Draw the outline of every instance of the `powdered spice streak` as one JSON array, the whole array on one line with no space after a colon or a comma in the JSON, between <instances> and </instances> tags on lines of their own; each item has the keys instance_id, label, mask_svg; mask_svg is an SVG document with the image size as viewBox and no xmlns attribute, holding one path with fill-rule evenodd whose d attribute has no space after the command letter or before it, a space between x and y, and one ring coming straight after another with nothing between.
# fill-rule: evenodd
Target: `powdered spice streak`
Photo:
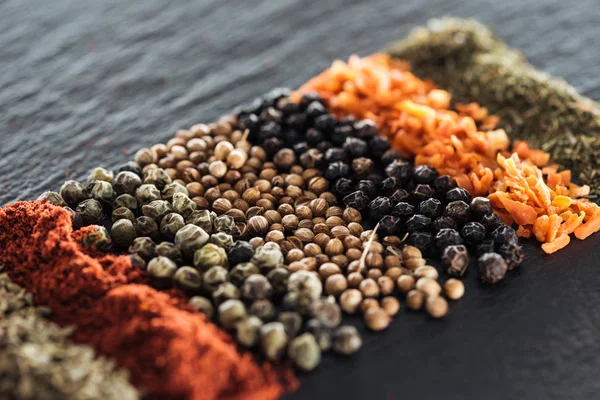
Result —
<instances>
[{"instance_id":1,"label":"powdered spice streak","mask_svg":"<svg viewBox=\"0 0 600 400\"><path fill-rule=\"evenodd\" d=\"M67 211L42 201L14 203L0 210L0 264L4 264L9 277L32 293L37 304L50 306L54 312L53 319L61 324L76 324L75 340L93 344L99 352L114 357L119 364L130 369L134 384L145 390L151 398L170 399L276 399L285 391L280 374L269 367L256 365L249 354L239 353L229 336L205 320L204 316L181 309L176 298L157 291L145 285L146 278L143 272L132 267L128 257L110 255L95 257L84 253L77 240L84 231L72 232L70 215ZM288 382L293 384L293 378L287 377Z\"/></svg>"}]
</instances>

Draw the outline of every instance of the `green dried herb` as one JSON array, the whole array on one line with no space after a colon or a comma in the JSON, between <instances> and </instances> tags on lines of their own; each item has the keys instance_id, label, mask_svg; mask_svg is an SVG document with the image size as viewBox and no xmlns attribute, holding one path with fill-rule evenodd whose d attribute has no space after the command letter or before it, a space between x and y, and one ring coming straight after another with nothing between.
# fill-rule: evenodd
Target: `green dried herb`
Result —
<instances>
[{"instance_id":1,"label":"green dried herb","mask_svg":"<svg viewBox=\"0 0 600 400\"><path fill-rule=\"evenodd\" d=\"M487 28L476 21L451 18L433 19L424 27L417 28L405 39L391 45L388 50L391 55L411 61L414 74L433 80L441 87L451 91L454 102L467 102L476 101L501 118L500 125L513 138L525 139L532 145L550 153L553 161L572 171L581 182L590 185L592 195L600 195L600 105L590 99L580 95L564 81L541 72L531 65L521 53L510 48Z\"/></svg>"},{"instance_id":2,"label":"green dried herb","mask_svg":"<svg viewBox=\"0 0 600 400\"><path fill-rule=\"evenodd\" d=\"M117 368L113 362L101 357L96 357L94 350L90 346L74 344L71 340L72 328L62 328L44 318L48 311L44 308L33 306L31 295L26 293L21 287L11 282L7 274L0 274L0 399L71 399L84 400L105 399L134 400L141 396L129 382L127 372Z\"/></svg>"}]
</instances>

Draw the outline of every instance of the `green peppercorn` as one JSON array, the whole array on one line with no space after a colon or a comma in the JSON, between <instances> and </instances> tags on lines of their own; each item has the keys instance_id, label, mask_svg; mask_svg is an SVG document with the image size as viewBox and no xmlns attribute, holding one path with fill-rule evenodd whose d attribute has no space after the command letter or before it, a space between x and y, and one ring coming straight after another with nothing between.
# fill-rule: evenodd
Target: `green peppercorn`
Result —
<instances>
[{"instance_id":1,"label":"green peppercorn","mask_svg":"<svg viewBox=\"0 0 600 400\"><path fill-rule=\"evenodd\" d=\"M63 207L67 205L67 204L64 200L59 193L51 191L47 191L43 193L38 197L38 200L46 200L50 203L54 205Z\"/></svg>"},{"instance_id":2,"label":"green peppercorn","mask_svg":"<svg viewBox=\"0 0 600 400\"><path fill-rule=\"evenodd\" d=\"M236 333L236 341L241 345L248 348L254 347L258 343L260 332L260 330L263 325L261 319L253 315L250 315L238 322L235 327Z\"/></svg>"},{"instance_id":3,"label":"green peppercorn","mask_svg":"<svg viewBox=\"0 0 600 400\"><path fill-rule=\"evenodd\" d=\"M230 282L222 282L212 294L213 301L215 305L219 305L225 301L231 299L240 299L240 293L238 288Z\"/></svg>"},{"instance_id":4,"label":"green peppercorn","mask_svg":"<svg viewBox=\"0 0 600 400\"><path fill-rule=\"evenodd\" d=\"M178 192L173 194L172 203L172 207L174 212L176 212L181 215L185 218L188 218L197 208L197 204L186 195Z\"/></svg>"},{"instance_id":5,"label":"green peppercorn","mask_svg":"<svg viewBox=\"0 0 600 400\"><path fill-rule=\"evenodd\" d=\"M210 239L210 242L226 250L233 244L233 237L230 235L226 233L222 232L218 232L211 235L209 241Z\"/></svg>"},{"instance_id":6,"label":"green peppercorn","mask_svg":"<svg viewBox=\"0 0 600 400\"><path fill-rule=\"evenodd\" d=\"M135 193L135 197L139 205L141 206L157 200L161 200L162 198L160 191L153 185L147 184L143 184L136 189Z\"/></svg>"},{"instance_id":7,"label":"green peppercorn","mask_svg":"<svg viewBox=\"0 0 600 400\"><path fill-rule=\"evenodd\" d=\"M130 254L128 255L131 261L132 266L137 269L146 270L147 264L145 260L139 255L139 254L135 253L134 254Z\"/></svg>"},{"instance_id":8,"label":"green peppercorn","mask_svg":"<svg viewBox=\"0 0 600 400\"><path fill-rule=\"evenodd\" d=\"M251 301L270 298L272 295L272 287L268 279L263 275L258 274L254 274L246 278L241 287L241 294L244 299Z\"/></svg>"},{"instance_id":9,"label":"green peppercorn","mask_svg":"<svg viewBox=\"0 0 600 400\"><path fill-rule=\"evenodd\" d=\"M240 300L234 299L230 299L221 304L218 308L219 321L223 328L227 330L231 330L235 328L236 324L242 320L246 317L246 310L244 304Z\"/></svg>"},{"instance_id":10,"label":"green peppercorn","mask_svg":"<svg viewBox=\"0 0 600 400\"><path fill-rule=\"evenodd\" d=\"M197 292L202 286L202 275L197 270L192 267L188 266L184 266L177 269L173 276L173 280L176 286L180 287L180 288L189 292Z\"/></svg>"},{"instance_id":11,"label":"green peppercorn","mask_svg":"<svg viewBox=\"0 0 600 400\"><path fill-rule=\"evenodd\" d=\"M103 168L98 167L91 170L88 176L88 183L98 181L104 181L110 183L112 183L114 175L112 171L107 170Z\"/></svg>"},{"instance_id":12,"label":"green peppercorn","mask_svg":"<svg viewBox=\"0 0 600 400\"><path fill-rule=\"evenodd\" d=\"M323 288L321 281L315 273L309 271L301 270L293 273L289 277L287 286L289 292L296 292L300 294L306 294L310 298L314 300L318 299L321 296Z\"/></svg>"},{"instance_id":13,"label":"green peppercorn","mask_svg":"<svg viewBox=\"0 0 600 400\"><path fill-rule=\"evenodd\" d=\"M72 225L74 229L78 229L82 227L83 225L83 221L82 217L80 213L75 211L66 205L63 209L71 214L72 224Z\"/></svg>"},{"instance_id":14,"label":"green peppercorn","mask_svg":"<svg viewBox=\"0 0 600 400\"><path fill-rule=\"evenodd\" d=\"M306 322L305 330L313 335L319 346L322 351L330 351L332 344L332 334L333 330L329 327L324 324L320 321L316 319L311 319Z\"/></svg>"},{"instance_id":15,"label":"green peppercorn","mask_svg":"<svg viewBox=\"0 0 600 400\"><path fill-rule=\"evenodd\" d=\"M188 191L185 186L184 186L177 182L173 182L171 183L166 185L162 191L161 193L164 200L167 200L172 201L174 194L178 193L183 194L187 197L189 195Z\"/></svg>"},{"instance_id":16,"label":"green peppercorn","mask_svg":"<svg viewBox=\"0 0 600 400\"><path fill-rule=\"evenodd\" d=\"M279 360L285 353L288 341L288 338L283 324L279 322L269 322L261 327L260 332L260 347L263 355L270 360Z\"/></svg>"},{"instance_id":17,"label":"green peppercorn","mask_svg":"<svg viewBox=\"0 0 600 400\"><path fill-rule=\"evenodd\" d=\"M225 250L212 243L206 243L201 249L197 250L194 254L194 265L197 269L205 271L211 267L216 266L223 266L227 267L228 265L227 255Z\"/></svg>"},{"instance_id":18,"label":"green peppercorn","mask_svg":"<svg viewBox=\"0 0 600 400\"><path fill-rule=\"evenodd\" d=\"M111 228L111 237L114 244L118 247L122 248L126 248L130 246L133 241L137 236L136 230L133 223L127 219L122 219L116 221Z\"/></svg>"},{"instance_id":19,"label":"green peppercorn","mask_svg":"<svg viewBox=\"0 0 600 400\"><path fill-rule=\"evenodd\" d=\"M210 300L204 297L200 296L195 296L190 298L189 303L194 309L206 315L207 319L212 319L214 314L214 308Z\"/></svg>"},{"instance_id":20,"label":"green peppercorn","mask_svg":"<svg viewBox=\"0 0 600 400\"><path fill-rule=\"evenodd\" d=\"M94 248L100 251L106 251L110 250L112 242L109 234L106 228L102 226L94 225L93 224L94 230L85 234L82 239L82 243L84 247L89 248Z\"/></svg>"},{"instance_id":21,"label":"green peppercorn","mask_svg":"<svg viewBox=\"0 0 600 400\"><path fill-rule=\"evenodd\" d=\"M251 260L254 264L258 266L262 271L268 271L278 267L282 266L284 262L284 256L279 248L266 247L268 243L263 246L258 248L255 253Z\"/></svg>"},{"instance_id":22,"label":"green peppercorn","mask_svg":"<svg viewBox=\"0 0 600 400\"><path fill-rule=\"evenodd\" d=\"M109 182L103 181L97 181L87 184L86 190L89 196L90 197L101 202L105 204L110 204L114 201L116 196L112 186Z\"/></svg>"},{"instance_id":23,"label":"green peppercorn","mask_svg":"<svg viewBox=\"0 0 600 400\"><path fill-rule=\"evenodd\" d=\"M227 215L222 215L217 217L213 221L213 227L215 232L223 232L231 235L235 237L240 235L239 229L235 223L235 220L231 216Z\"/></svg>"},{"instance_id":24,"label":"green peppercorn","mask_svg":"<svg viewBox=\"0 0 600 400\"><path fill-rule=\"evenodd\" d=\"M181 260L181 253L179 249L172 243L168 242L162 242L156 246L155 251L156 256L163 256L169 258L174 261L177 262Z\"/></svg>"},{"instance_id":25,"label":"green peppercorn","mask_svg":"<svg viewBox=\"0 0 600 400\"><path fill-rule=\"evenodd\" d=\"M154 168L147 171L144 178L143 183L146 184L151 184L155 186L160 190L163 190L167 184L171 184L172 180L165 170L160 168Z\"/></svg>"},{"instance_id":26,"label":"green peppercorn","mask_svg":"<svg viewBox=\"0 0 600 400\"><path fill-rule=\"evenodd\" d=\"M228 281L229 277L228 271L224 268L220 266L213 266L204 273L203 278L203 288L212 294L218 287L221 284Z\"/></svg>"},{"instance_id":27,"label":"green peppercorn","mask_svg":"<svg viewBox=\"0 0 600 400\"><path fill-rule=\"evenodd\" d=\"M112 184L114 190L117 195L127 194L131 195L135 195L138 188L142 185L142 181L140 177L136 174L132 172L128 171L122 171L117 174L113 180Z\"/></svg>"},{"instance_id":28,"label":"green peppercorn","mask_svg":"<svg viewBox=\"0 0 600 400\"><path fill-rule=\"evenodd\" d=\"M181 215L174 213L170 213L162 218L160 225L160 232L167 238L172 240L180 229L184 227L185 223L183 218Z\"/></svg>"},{"instance_id":29,"label":"green peppercorn","mask_svg":"<svg viewBox=\"0 0 600 400\"><path fill-rule=\"evenodd\" d=\"M268 272L267 277L273 288L273 293L276 295L284 295L287 291L287 285L290 273L286 268L278 267Z\"/></svg>"},{"instance_id":30,"label":"green peppercorn","mask_svg":"<svg viewBox=\"0 0 600 400\"><path fill-rule=\"evenodd\" d=\"M135 215L133 213L130 209L124 207L120 207L113 210L111 217L112 222L114 223L119 220L124 219L131 221L133 223L137 222L136 221Z\"/></svg>"},{"instance_id":31,"label":"green peppercorn","mask_svg":"<svg viewBox=\"0 0 600 400\"><path fill-rule=\"evenodd\" d=\"M241 286L245 279L252 275L261 273L260 272L257 266L250 262L242 263L236 265L230 272L230 276L231 282L237 286Z\"/></svg>"},{"instance_id":32,"label":"green peppercorn","mask_svg":"<svg viewBox=\"0 0 600 400\"><path fill-rule=\"evenodd\" d=\"M347 325L337 328L334 332L332 338L332 344L333 350L340 354L346 355L350 355L354 353L359 350L362 345L362 340L358 332L355 327Z\"/></svg>"},{"instance_id":33,"label":"green peppercorn","mask_svg":"<svg viewBox=\"0 0 600 400\"><path fill-rule=\"evenodd\" d=\"M320 298L316 300L311 304L310 309L310 314L313 319L317 319L325 325L331 328L337 327L341 322L341 311L339 305L336 303L335 298L331 297L325 298Z\"/></svg>"},{"instance_id":34,"label":"green peppercorn","mask_svg":"<svg viewBox=\"0 0 600 400\"><path fill-rule=\"evenodd\" d=\"M122 207L124 207L130 210L134 213L136 213L138 209L138 204L136 199L134 196L127 194L123 194L118 196L115 200L112 205L112 208L115 209Z\"/></svg>"},{"instance_id":35,"label":"green peppercorn","mask_svg":"<svg viewBox=\"0 0 600 400\"><path fill-rule=\"evenodd\" d=\"M94 199L88 199L83 201L77 205L76 212L80 215L82 219L83 225L90 225L95 224L101 221L104 217L103 208L100 202Z\"/></svg>"},{"instance_id":36,"label":"green peppercorn","mask_svg":"<svg viewBox=\"0 0 600 400\"><path fill-rule=\"evenodd\" d=\"M180 250L184 258L189 259L194 258L194 253L205 245L209 239L209 235L201 228L195 225L188 224L182 228L176 233L174 243Z\"/></svg>"},{"instance_id":37,"label":"green peppercorn","mask_svg":"<svg viewBox=\"0 0 600 400\"><path fill-rule=\"evenodd\" d=\"M321 360L321 350L315 338L309 333L305 333L292 340L288 348L288 355L290 358L299 369L306 371L312 371L317 367Z\"/></svg>"},{"instance_id":38,"label":"green peppercorn","mask_svg":"<svg viewBox=\"0 0 600 400\"><path fill-rule=\"evenodd\" d=\"M138 237L133 241L128 250L129 253L136 253L140 255L144 260L148 261L155 256L155 251L156 245L153 240L149 237Z\"/></svg>"},{"instance_id":39,"label":"green peppercorn","mask_svg":"<svg viewBox=\"0 0 600 400\"><path fill-rule=\"evenodd\" d=\"M285 333L286 331L287 336L291 338L296 336L299 332L302 326L302 316L298 312L290 311L282 311L278 317L278 321L284 325Z\"/></svg>"},{"instance_id":40,"label":"green peppercorn","mask_svg":"<svg viewBox=\"0 0 600 400\"><path fill-rule=\"evenodd\" d=\"M60 190L60 194L63 199L70 207L74 208L78 206L81 202L89 198L85 190L84 186L80 183L73 180L69 180L64 182Z\"/></svg>"},{"instance_id":41,"label":"green peppercorn","mask_svg":"<svg viewBox=\"0 0 600 400\"><path fill-rule=\"evenodd\" d=\"M161 221L164 216L168 214L172 211L170 204L164 200L155 200L142 206L142 211L143 215L153 218L156 222Z\"/></svg>"},{"instance_id":42,"label":"green peppercorn","mask_svg":"<svg viewBox=\"0 0 600 400\"><path fill-rule=\"evenodd\" d=\"M138 236L142 236L155 237L158 233L158 225L155 220L149 217L145 216L141 216L136 219L135 228Z\"/></svg>"},{"instance_id":43,"label":"green peppercorn","mask_svg":"<svg viewBox=\"0 0 600 400\"><path fill-rule=\"evenodd\" d=\"M177 266L175 262L165 257L160 256L151 259L148 263L147 268L148 274L154 278L166 281L172 279L175 274L177 270Z\"/></svg>"},{"instance_id":44,"label":"green peppercorn","mask_svg":"<svg viewBox=\"0 0 600 400\"><path fill-rule=\"evenodd\" d=\"M256 316L261 319L265 323L273 320L276 314L276 310L274 304L270 300L265 299L261 300L257 300L251 303L249 313Z\"/></svg>"},{"instance_id":45,"label":"green peppercorn","mask_svg":"<svg viewBox=\"0 0 600 400\"><path fill-rule=\"evenodd\" d=\"M197 210L192 212L186 220L186 224L195 225L203 229L206 233L211 234L213 231L213 217L208 210Z\"/></svg>"}]
</instances>

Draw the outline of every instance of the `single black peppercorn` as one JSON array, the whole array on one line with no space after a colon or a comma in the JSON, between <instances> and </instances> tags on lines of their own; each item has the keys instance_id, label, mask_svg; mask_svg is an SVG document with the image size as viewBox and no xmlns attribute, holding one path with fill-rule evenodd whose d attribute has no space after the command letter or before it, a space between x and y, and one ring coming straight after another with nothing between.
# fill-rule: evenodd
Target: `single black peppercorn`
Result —
<instances>
[{"instance_id":1,"label":"single black peppercorn","mask_svg":"<svg viewBox=\"0 0 600 400\"><path fill-rule=\"evenodd\" d=\"M399 152L393 149L389 149L381 156L380 160L382 165L386 166L390 164L396 160L402 160L402 154Z\"/></svg>"},{"instance_id":2,"label":"single black peppercorn","mask_svg":"<svg viewBox=\"0 0 600 400\"><path fill-rule=\"evenodd\" d=\"M491 253L495 252L495 244L493 240L489 239L485 239L477 246L476 251L476 255L480 256L486 253Z\"/></svg>"},{"instance_id":3,"label":"single black peppercorn","mask_svg":"<svg viewBox=\"0 0 600 400\"><path fill-rule=\"evenodd\" d=\"M390 200L395 204L399 203L400 202L409 202L410 200L410 194L404 189L397 189L389 196Z\"/></svg>"},{"instance_id":4,"label":"single black peppercorn","mask_svg":"<svg viewBox=\"0 0 600 400\"><path fill-rule=\"evenodd\" d=\"M407 244L417 247L419 250L424 251L428 249L432 243L433 239L431 234L427 232L415 232L409 235L407 240Z\"/></svg>"},{"instance_id":5,"label":"single black peppercorn","mask_svg":"<svg viewBox=\"0 0 600 400\"><path fill-rule=\"evenodd\" d=\"M469 207L467 203L463 201L459 200L457 201L453 201L448 204L444 212L444 215L452 218L456 221L459 226L465 223L469 220Z\"/></svg>"},{"instance_id":6,"label":"single black peppercorn","mask_svg":"<svg viewBox=\"0 0 600 400\"><path fill-rule=\"evenodd\" d=\"M335 183L333 189L334 193L338 196L342 197L347 195L353 192L355 187L354 183L350 179L346 178L339 178Z\"/></svg>"},{"instance_id":7,"label":"single black peppercorn","mask_svg":"<svg viewBox=\"0 0 600 400\"><path fill-rule=\"evenodd\" d=\"M412 194L414 199L417 203L424 201L430 198L434 197L435 193L433 189L430 185L424 184L418 184L415 188Z\"/></svg>"},{"instance_id":8,"label":"single black peppercorn","mask_svg":"<svg viewBox=\"0 0 600 400\"><path fill-rule=\"evenodd\" d=\"M492 208L490 200L484 197L475 197L470 204L470 212L473 219L479 220L486 215L492 214Z\"/></svg>"},{"instance_id":9,"label":"single black peppercorn","mask_svg":"<svg viewBox=\"0 0 600 400\"><path fill-rule=\"evenodd\" d=\"M363 210L369 205L369 199L362 191L358 190L344 197L343 201L346 206L354 208L358 210Z\"/></svg>"},{"instance_id":10,"label":"single black peppercorn","mask_svg":"<svg viewBox=\"0 0 600 400\"><path fill-rule=\"evenodd\" d=\"M500 226L504 225L503 221L502 220L497 214L493 213L482 216L479 221L486 229L487 232L492 232L497 228Z\"/></svg>"},{"instance_id":11,"label":"single black peppercorn","mask_svg":"<svg viewBox=\"0 0 600 400\"><path fill-rule=\"evenodd\" d=\"M521 246L515 243L508 243L500 246L498 251L502 256L505 260L507 265L508 270L512 270L518 267L522 262L524 258L524 253Z\"/></svg>"},{"instance_id":12,"label":"single black peppercorn","mask_svg":"<svg viewBox=\"0 0 600 400\"><path fill-rule=\"evenodd\" d=\"M406 228L408 232L428 231L431 224L431 219L423 215L419 214L415 214L415 215L408 219L405 224Z\"/></svg>"},{"instance_id":13,"label":"single black peppercorn","mask_svg":"<svg viewBox=\"0 0 600 400\"><path fill-rule=\"evenodd\" d=\"M297 155L299 156L301 155L310 149L310 147L307 142L303 141L304 142L299 142L293 145L292 148Z\"/></svg>"},{"instance_id":14,"label":"single black peppercorn","mask_svg":"<svg viewBox=\"0 0 600 400\"><path fill-rule=\"evenodd\" d=\"M389 177L394 177L402 182L406 182L411 178L412 172L412 167L407 161L398 159L391 162L385 169L386 175Z\"/></svg>"},{"instance_id":15,"label":"single black peppercorn","mask_svg":"<svg viewBox=\"0 0 600 400\"><path fill-rule=\"evenodd\" d=\"M412 205L406 202L398 202L394 207L392 211L392 215L398 217L402 219L407 219L411 217L415 214L415 207Z\"/></svg>"},{"instance_id":16,"label":"single black peppercorn","mask_svg":"<svg viewBox=\"0 0 600 400\"><path fill-rule=\"evenodd\" d=\"M230 266L235 266L238 264L250 261L250 260L254 254L254 250L252 246L246 241L238 240L228 249L228 258Z\"/></svg>"},{"instance_id":17,"label":"single black peppercorn","mask_svg":"<svg viewBox=\"0 0 600 400\"><path fill-rule=\"evenodd\" d=\"M486 231L483 225L477 222L467 222L461 230L461 235L465 240L468 243L476 244L485 239Z\"/></svg>"},{"instance_id":18,"label":"single black peppercorn","mask_svg":"<svg viewBox=\"0 0 600 400\"><path fill-rule=\"evenodd\" d=\"M378 134L378 129L375 123L371 120L365 119L367 120L361 120L354 123L354 129L358 138L364 139L375 138Z\"/></svg>"},{"instance_id":19,"label":"single black peppercorn","mask_svg":"<svg viewBox=\"0 0 600 400\"><path fill-rule=\"evenodd\" d=\"M499 254L495 253L486 253L479 258L478 263L481 281L492 284L496 283L504 278L507 271L507 265L505 261Z\"/></svg>"},{"instance_id":20,"label":"single black peppercorn","mask_svg":"<svg viewBox=\"0 0 600 400\"><path fill-rule=\"evenodd\" d=\"M318 117L314 119L314 126L321 131L326 134L331 133L335 127L337 122L335 116L329 114L325 114Z\"/></svg>"},{"instance_id":21,"label":"single black peppercorn","mask_svg":"<svg viewBox=\"0 0 600 400\"><path fill-rule=\"evenodd\" d=\"M439 231L442 229L447 228L457 229L458 227L456 223L453 218L446 216L440 216L433 221L433 231L437 233Z\"/></svg>"},{"instance_id":22,"label":"single black peppercorn","mask_svg":"<svg viewBox=\"0 0 600 400\"><path fill-rule=\"evenodd\" d=\"M326 114L326 110L322 103L319 101L313 101L313 102L309 104L306 108L306 114L308 118L314 119L321 115Z\"/></svg>"},{"instance_id":23,"label":"single black peppercorn","mask_svg":"<svg viewBox=\"0 0 600 400\"><path fill-rule=\"evenodd\" d=\"M392 210L392 204L388 197L379 196L372 201L371 202L368 207L370 216L374 219L380 219L384 216L389 214Z\"/></svg>"},{"instance_id":24,"label":"single black peppercorn","mask_svg":"<svg viewBox=\"0 0 600 400\"><path fill-rule=\"evenodd\" d=\"M140 176L142 175L142 169L138 164L133 161L127 161L119 166L116 173L125 171L132 172L137 175Z\"/></svg>"},{"instance_id":25,"label":"single black peppercorn","mask_svg":"<svg viewBox=\"0 0 600 400\"><path fill-rule=\"evenodd\" d=\"M451 190L457 187L457 185L451 177L447 175L437 177L433 182L432 185L435 190L436 190L437 194L445 199L446 197L446 193Z\"/></svg>"},{"instance_id":26,"label":"single black peppercorn","mask_svg":"<svg viewBox=\"0 0 600 400\"><path fill-rule=\"evenodd\" d=\"M370 149L371 154L382 154L386 152L390 147L389 143L386 137L380 136L378 136L373 138L368 141L369 151Z\"/></svg>"},{"instance_id":27,"label":"single black peppercorn","mask_svg":"<svg viewBox=\"0 0 600 400\"><path fill-rule=\"evenodd\" d=\"M458 277L464 275L469 263L469 258L467 250L464 245L452 245L447 247L443 250L441 261L446 270L450 275Z\"/></svg>"},{"instance_id":28,"label":"single black peppercorn","mask_svg":"<svg viewBox=\"0 0 600 400\"><path fill-rule=\"evenodd\" d=\"M421 184L431 184L435 179L439 177L439 174L436 169L431 166L427 165L421 165L416 167L415 166L414 175L414 179L416 183Z\"/></svg>"},{"instance_id":29,"label":"single black peppercorn","mask_svg":"<svg viewBox=\"0 0 600 400\"><path fill-rule=\"evenodd\" d=\"M348 176L350 168L345 162L337 161L330 164L327 168L325 172L325 177L331 181Z\"/></svg>"},{"instance_id":30,"label":"single black peppercorn","mask_svg":"<svg viewBox=\"0 0 600 400\"><path fill-rule=\"evenodd\" d=\"M369 199L373 199L377 194L377 189L375 183L371 180L360 180L356 186L356 190L363 192Z\"/></svg>"},{"instance_id":31,"label":"single black peppercorn","mask_svg":"<svg viewBox=\"0 0 600 400\"><path fill-rule=\"evenodd\" d=\"M443 208L442 204L439 200L432 198L420 202L419 207L419 213L424 215L432 219L437 217L443 212Z\"/></svg>"},{"instance_id":32,"label":"single black peppercorn","mask_svg":"<svg viewBox=\"0 0 600 400\"><path fill-rule=\"evenodd\" d=\"M446 197L447 201L451 202L456 201L463 201L467 203L471 202L471 197L468 191L463 188L455 188L450 190L446 193Z\"/></svg>"},{"instance_id":33,"label":"single black peppercorn","mask_svg":"<svg viewBox=\"0 0 600 400\"><path fill-rule=\"evenodd\" d=\"M400 183L397 179L392 177L387 177L389 178L384 179L381 184L380 187L381 192L385 195L388 196L394 193L400 187Z\"/></svg>"},{"instance_id":34,"label":"single black peppercorn","mask_svg":"<svg viewBox=\"0 0 600 400\"><path fill-rule=\"evenodd\" d=\"M394 235L398 232L401 222L400 218L390 215L384 215L379 221L379 232L384 235Z\"/></svg>"},{"instance_id":35,"label":"single black peppercorn","mask_svg":"<svg viewBox=\"0 0 600 400\"><path fill-rule=\"evenodd\" d=\"M517 243L518 239L516 233L514 229L506 225L501 225L492 232L491 236L495 243L502 245L503 244L513 243Z\"/></svg>"},{"instance_id":36,"label":"single black peppercorn","mask_svg":"<svg viewBox=\"0 0 600 400\"><path fill-rule=\"evenodd\" d=\"M449 246L454 245L458 245L463 243L463 239L460 235L458 231L450 228L441 229L436 235L435 240L436 245L439 249L443 249Z\"/></svg>"},{"instance_id":37,"label":"single black peppercorn","mask_svg":"<svg viewBox=\"0 0 600 400\"><path fill-rule=\"evenodd\" d=\"M330 163L338 161L347 162L348 158L346 153L343 149L338 147L333 147L335 148L331 148L326 151L324 157L326 161Z\"/></svg>"},{"instance_id":38,"label":"single black peppercorn","mask_svg":"<svg viewBox=\"0 0 600 400\"><path fill-rule=\"evenodd\" d=\"M343 148L346 152L351 158L363 157L366 156L369 150L368 145L365 141L357 138L352 137L348 137L344 143Z\"/></svg>"}]
</instances>

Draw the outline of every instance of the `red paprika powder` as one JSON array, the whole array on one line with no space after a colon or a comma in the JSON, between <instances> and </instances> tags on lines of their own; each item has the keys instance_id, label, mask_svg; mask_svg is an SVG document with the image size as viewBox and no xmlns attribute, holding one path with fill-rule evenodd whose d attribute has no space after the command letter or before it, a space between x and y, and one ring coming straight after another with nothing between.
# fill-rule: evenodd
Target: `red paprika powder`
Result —
<instances>
[{"instance_id":1,"label":"red paprika powder","mask_svg":"<svg viewBox=\"0 0 600 400\"><path fill-rule=\"evenodd\" d=\"M259 366L248 353L242 353L236 347L230 336L205 319L202 314L191 312L180 306L178 299L143 284L148 282L144 272L133 268L127 256L86 254L77 240L87 228L73 233L70 213L43 200L10 204L0 211L0 263L12 279L32 293L37 304L50 306L53 311L53 319L60 324L76 325L75 340L93 345L99 353L113 357L122 366L130 370L133 383L146 392L150 398L171 399L274 399L282 395L286 388L282 381L283 374L267 365ZM288 386L296 385L292 378L285 373Z\"/></svg>"}]
</instances>

